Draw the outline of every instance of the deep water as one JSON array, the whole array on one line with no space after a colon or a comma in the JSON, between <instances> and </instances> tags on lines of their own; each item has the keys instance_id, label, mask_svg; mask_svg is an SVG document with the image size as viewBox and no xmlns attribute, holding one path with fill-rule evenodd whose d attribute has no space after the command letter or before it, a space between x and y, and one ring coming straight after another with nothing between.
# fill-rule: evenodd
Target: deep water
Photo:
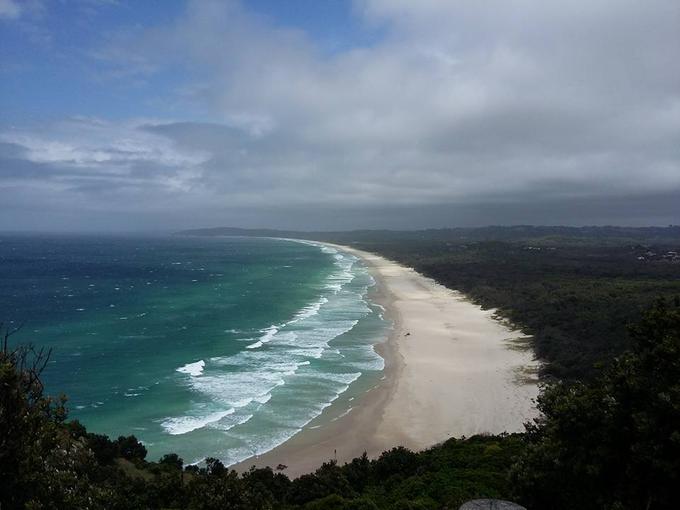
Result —
<instances>
[{"instance_id":1,"label":"deep water","mask_svg":"<svg viewBox=\"0 0 680 510\"><path fill-rule=\"evenodd\" d=\"M212 455L230 464L275 447L302 429L344 412L355 396L376 382L384 363L373 349L373 343L384 337L388 324L365 297L373 279L357 258L327 247L284 240L244 238L70 236L0 235L0 320L11 326L24 325L12 340L52 348L52 357L44 376L48 393L66 393L71 417L81 420L90 430L114 436L134 434L145 443L152 459L173 451L190 463ZM335 400L327 416L318 417Z\"/></svg>"}]
</instances>

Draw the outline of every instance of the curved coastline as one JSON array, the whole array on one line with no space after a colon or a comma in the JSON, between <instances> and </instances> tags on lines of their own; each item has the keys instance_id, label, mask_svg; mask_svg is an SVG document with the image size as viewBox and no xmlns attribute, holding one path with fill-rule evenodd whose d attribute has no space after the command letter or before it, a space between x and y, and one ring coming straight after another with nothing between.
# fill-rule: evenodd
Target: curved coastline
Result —
<instances>
[{"instance_id":1,"label":"curved coastline","mask_svg":"<svg viewBox=\"0 0 680 510\"><path fill-rule=\"evenodd\" d=\"M484 310L467 300L461 293L451 290L412 270L374 254L332 243L315 243L329 246L360 258L368 268L376 283L369 291L368 299L385 309L385 315L394 325L387 338L376 339L375 349L385 360L384 374L378 384L356 399L349 411L332 421L323 421L315 428L308 427L281 445L261 455L253 457L231 466L241 472L252 467L287 465L286 474L293 477L312 471L331 458L343 463L366 452L371 458L394 446L403 446L416 450L423 449L450 438L477 434L521 431L524 423L536 415L534 400L538 393L538 381L525 375L534 371L537 366L530 348L517 349L519 333L495 317L493 310Z\"/></svg>"},{"instance_id":2,"label":"curved coastline","mask_svg":"<svg viewBox=\"0 0 680 510\"><path fill-rule=\"evenodd\" d=\"M347 399L352 400L382 373L383 359L373 350L372 339L379 334L373 330L378 315L373 315L365 296L374 280L365 266L357 263L358 257L329 246L305 242L331 257L332 269L314 286L315 297L289 317L257 330L257 335L244 338L247 344L236 354L211 357L180 366L176 371L185 375L185 384L199 396L208 396L210 407L199 403L194 411L164 418L160 423L168 435L203 434L204 441L213 451L191 459L192 464L202 463L207 456L213 456L230 465L256 454L262 454L275 448L301 431L335 417L349 407ZM245 366L244 372L224 371L224 366ZM207 442L211 428L225 433ZM348 335L358 324L363 333ZM361 385L352 384L364 374ZM347 392L351 384L356 393ZM338 338L345 339L331 345Z\"/></svg>"}]
</instances>

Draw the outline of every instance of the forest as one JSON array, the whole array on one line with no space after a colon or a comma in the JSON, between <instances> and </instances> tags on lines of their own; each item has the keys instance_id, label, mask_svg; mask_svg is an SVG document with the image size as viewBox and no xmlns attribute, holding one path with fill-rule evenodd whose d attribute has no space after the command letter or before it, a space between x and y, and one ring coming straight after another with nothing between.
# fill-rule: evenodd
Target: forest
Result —
<instances>
[{"instance_id":1,"label":"forest","mask_svg":"<svg viewBox=\"0 0 680 510\"><path fill-rule=\"evenodd\" d=\"M603 243L593 238L561 238L547 237L517 241L483 241L468 243L445 241L368 242L352 243L355 247L374 252L412 267L448 287L459 290L484 307L497 309L498 315L508 320L530 336L537 356L543 363L542 376L565 380L588 379L631 344L626 325L639 319L643 311L659 297L672 298L680 294L680 242L648 245L636 240Z\"/></svg>"}]
</instances>

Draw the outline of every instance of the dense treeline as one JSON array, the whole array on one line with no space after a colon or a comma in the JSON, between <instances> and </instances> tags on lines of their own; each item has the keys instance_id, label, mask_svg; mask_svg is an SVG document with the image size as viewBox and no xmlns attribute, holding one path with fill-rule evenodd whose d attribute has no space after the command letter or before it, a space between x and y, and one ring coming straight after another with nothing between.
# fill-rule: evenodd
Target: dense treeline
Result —
<instances>
[{"instance_id":1,"label":"dense treeline","mask_svg":"<svg viewBox=\"0 0 680 510\"><path fill-rule=\"evenodd\" d=\"M376 252L407 265L451 288L459 289L484 307L497 308L502 316L521 326L527 334L533 335L534 348L539 358L546 362L542 373L561 379L582 379L594 376L598 371L593 367L605 365L631 345L626 325L640 319L642 312L660 296L670 298L680 294L680 258L672 252L680 253L680 240L676 245L603 244L594 239L570 239L548 237L533 240L531 244L517 241L509 242L492 241L464 243L430 241L353 243L356 247Z\"/></svg>"},{"instance_id":2,"label":"dense treeline","mask_svg":"<svg viewBox=\"0 0 680 510\"><path fill-rule=\"evenodd\" d=\"M6 338L0 354L0 508L6 509L181 509L431 509L452 508L473 497L513 497L531 509L632 509L664 510L674 508L676 488L680 480L680 300L670 305L660 300L629 333L631 349L619 357L590 383L552 383L538 399L542 416L527 427L527 434L454 439L419 453L396 447L372 461L364 456L342 466L329 461L312 473L291 481L285 474L269 469L253 469L241 475L224 467L217 459L208 459L202 467L186 466L175 454L168 454L157 462L147 462L145 449L133 435L115 440L88 432L78 422L68 422L64 398L52 399L43 394L39 375L46 362L45 354L25 348L10 349Z\"/></svg>"},{"instance_id":3,"label":"dense treeline","mask_svg":"<svg viewBox=\"0 0 680 510\"><path fill-rule=\"evenodd\" d=\"M514 466L511 477L522 499L529 508L576 509L653 509L677 507L677 488L680 481L680 298L670 307L659 301L630 331L631 349L614 360L592 383L554 384L546 388L537 401L542 416L527 428L527 445Z\"/></svg>"}]
</instances>

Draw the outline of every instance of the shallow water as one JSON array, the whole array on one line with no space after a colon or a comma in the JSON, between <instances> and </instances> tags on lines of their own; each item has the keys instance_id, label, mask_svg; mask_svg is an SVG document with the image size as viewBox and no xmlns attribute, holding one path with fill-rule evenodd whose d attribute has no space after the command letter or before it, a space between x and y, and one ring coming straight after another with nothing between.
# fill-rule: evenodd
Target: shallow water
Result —
<instances>
[{"instance_id":1,"label":"shallow water","mask_svg":"<svg viewBox=\"0 0 680 510\"><path fill-rule=\"evenodd\" d=\"M25 326L13 339L54 349L45 377L48 392L68 394L71 417L81 420L90 430L115 436L134 434L146 444L151 460L173 450L190 463L212 455L230 464L270 449L294 435L337 399L335 415L340 414L352 395L371 385L384 366L372 343L385 336L387 326L378 309L366 300L367 289L375 282L357 258L316 244L271 239L229 238L50 236L1 236L0 241L0 320Z\"/></svg>"}]
</instances>

